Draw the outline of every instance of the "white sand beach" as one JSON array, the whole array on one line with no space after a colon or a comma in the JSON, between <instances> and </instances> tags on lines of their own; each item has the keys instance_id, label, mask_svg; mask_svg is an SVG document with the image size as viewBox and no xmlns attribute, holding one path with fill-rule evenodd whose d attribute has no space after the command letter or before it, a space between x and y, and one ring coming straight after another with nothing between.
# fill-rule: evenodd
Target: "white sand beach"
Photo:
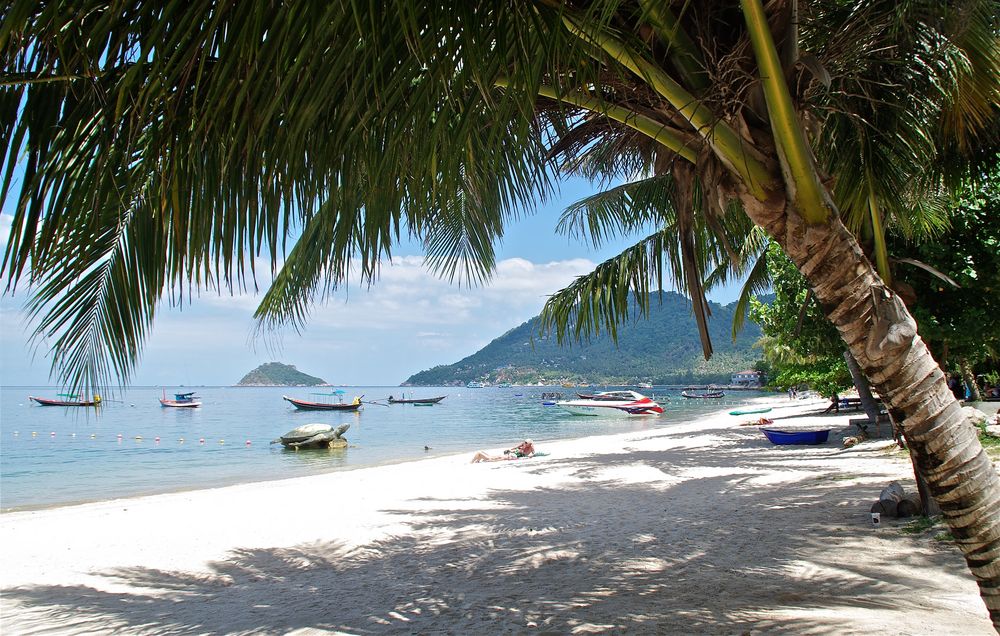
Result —
<instances>
[{"instance_id":1,"label":"white sand beach","mask_svg":"<svg viewBox=\"0 0 1000 636\"><path fill-rule=\"evenodd\" d=\"M904 534L905 520L886 520L876 532L870 523L869 506L889 480L914 489L909 461L884 438L846 449L839 444L853 413L819 415L827 401L790 401L775 396L771 416L779 426L834 427L830 442L822 446L772 446L756 428L737 426L748 418L723 414L685 424L650 428L644 432L535 444L545 457L472 465L469 454L294 479L0 515L2 634L228 634L427 633L898 634L993 634L975 584L955 546L934 538L943 528Z\"/></svg>"}]
</instances>

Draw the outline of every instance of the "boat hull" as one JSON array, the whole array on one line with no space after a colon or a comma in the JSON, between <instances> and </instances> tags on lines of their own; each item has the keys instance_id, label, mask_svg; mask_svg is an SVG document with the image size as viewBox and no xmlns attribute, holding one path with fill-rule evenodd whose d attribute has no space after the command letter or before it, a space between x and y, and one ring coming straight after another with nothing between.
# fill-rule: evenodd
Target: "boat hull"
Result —
<instances>
[{"instance_id":1,"label":"boat hull","mask_svg":"<svg viewBox=\"0 0 1000 636\"><path fill-rule=\"evenodd\" d=\"M195 408L199 407L203 404L198 401L181 401L160 399L161 407L178 408Z\"/></svg>"},{"instance_id":2,"label":"boat hull","mask_svg":"<svg viewBox=\"0 0 1000 636\"><path fill-rule=\"evenodd\" d=\"M72 401L58 400L29 396L29 399L42 406L63 406L86 407L92 407L97 406L101 403L97 401Z\"/></svg>"},{"instance_id":3,"label":"boat hull","mask_svg":"<svg viewBox=\"0 0 1000 636\"><path fill-rule=\"evenodd\" d=\"M712 392L700 394L690 394L685 391L681 393L681 397L692 399L716 399L721 398L725 396L724 392Z\"/></svg>"},{"instance_id":4,"label":"boat hull","mask_svg":"<svg viewBox=\"0 0 1000 636\"><path fill-rule=\"evenodd\" d=\"M656 416L663 412L661 407L658 411L651 407L629 407L607 406L580 405L559 403L554 404L574 415L583 416L626 417L645 415Z\"/></svg>"},{"instance_id":5,"label":"boat hull","mask_svg":"<svg viewBox=\"0 0 1000 636\"><path fill-rule=\"evenodd\" d=\"M288 401L300 410L315 411L357 411L362 407L361 403L319 403L293 399L286 396L282 396L284 400Z\"/></svg>"},{"instance_id":6,"label":"boat hull","mask_svg":"<svg viewBox=\"0 0 1000 636\"><path fill-rule=\"evenodd\" d=\"M435 404L443 400L446 396L438 396L440 397L411 399L398 399L390 398L387 403L394 404L425 404L423 405Z\"/></svg>"},{"instance_id":7,"label":"boat hull","mask_svg":"<svg viewBox=\"0 0 1000 636\"><path fill-rule=\"evenodd\" d=\"M728 413L735 416L764 413L770 412L773 409L770 407L764 407L760 408L751 408L733 410Z\"/></svg>"},{"instance_id":8,"label":"boat hull","mask_svg":"<svg viewBox=\"0 0 1000 636\"><path fill-rule=\"evenodd\" d=\"M612 391L596 394L578 400L556 401L556 405L574 415L589 416L606 416L621 417L657 415L663 413L663 408L653 400L641 394L630 391Z\"/></svg>"},{"instance_id":9,"label":"boat hull","mask_svg":"<svg viewBox=\"0 0 1000 636\"><path fill-rule=\"evenodd\" d=\"M778 445L819 445L827 442L832 429L825 429L813 431L782 431L774 429L765 429L760 429L771 443Z\"/></svg>"}]
</instances>

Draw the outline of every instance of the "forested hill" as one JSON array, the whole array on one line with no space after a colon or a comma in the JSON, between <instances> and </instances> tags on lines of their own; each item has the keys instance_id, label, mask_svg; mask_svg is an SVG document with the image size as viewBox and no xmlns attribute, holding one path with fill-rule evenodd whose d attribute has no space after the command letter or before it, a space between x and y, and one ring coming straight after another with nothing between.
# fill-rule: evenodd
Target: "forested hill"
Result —
<instances>
[{"instance_id":1,"label":"forested hill","mask_svg":"<svg viewBox=\"0 0 1000 636\"><path fill-rule=\"evenodd\" d=\"M324 380L298 371L294 365L288 365L277 362L272 362L263 364L245 375L236 386L315 386L327 384Z\"/></svg>"},{"instance_id":2,"label":"forested hill","mask_svg":"<svg viewBox=\"0 0 1000 636\"><path fill-rule=\"evenodd\" d=\"M670 292L662 295L652 294L649 319L634 319L620 328L617 346L608 335L592 338L589 342L558 345L554 335L540 336L538 316L507 332L476 353L454 364L438 366L411 376L404 384L424 386L462 384L475 380L492 383L507 382L518 384L567 382L603 384L723 382L728 383L732 372L748 368L761 356L751 347L761 334L757 325L748 322L734 344L730 335L735 303L724 306L711 302L712 317L708 323L715 352L710 361L704 361L696 323L690 308L690 301L680 294Z\"/></svg>"}]
</instances>

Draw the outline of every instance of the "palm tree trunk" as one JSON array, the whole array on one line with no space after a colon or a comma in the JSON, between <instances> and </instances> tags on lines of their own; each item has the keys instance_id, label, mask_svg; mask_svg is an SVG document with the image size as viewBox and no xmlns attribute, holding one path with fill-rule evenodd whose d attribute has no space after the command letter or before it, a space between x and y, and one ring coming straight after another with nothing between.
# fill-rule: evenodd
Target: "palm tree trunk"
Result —
<instances>
[{"instance_id":1,"label":"palm tree trunk","mask_svg":"<svg viewBox=\"0 0 1000 636\"><path fill-rule=\"evenodd\" d=\"M748 215L775 238L809 283L826 316L834 323L855 359L900 424L918 471L922 474L973 574L996 629L1000 632L1000 477L978 440L975 427L967 421L958 402L949 391L944 374L916 332L916 324L898 297L882 282L850 233L835 215L827 223L811 225L777 198L762 202L744 193L741 197Z\"/></svg>"},{"instance_id":2,"label":"palm tree trunk","mask_svg":"<svg viewBox=\"0 0 1000 636\"><path fill-rule=\"evenodd\" d=\"M862 407L871 422L878 428L878 423L879 407L876 400L872 394L870 384L861 369L859 364L849 350L845 350L844 355L845 361L860 399Z\"/></svg>"}]
</instances>

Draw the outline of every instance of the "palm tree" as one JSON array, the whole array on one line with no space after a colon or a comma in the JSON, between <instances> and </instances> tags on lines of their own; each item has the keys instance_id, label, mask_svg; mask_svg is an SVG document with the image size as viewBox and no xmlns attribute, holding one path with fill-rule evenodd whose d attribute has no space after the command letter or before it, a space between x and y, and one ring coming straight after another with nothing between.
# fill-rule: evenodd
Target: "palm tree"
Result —
<instances>
[{"instance_id":1,"label":"palm tree","mask_svg":"<svg viewBox=\"0 0 1000 636\"><path fill-rule=\"evenodd\" d=\"M289 237L301 231L257 312L263 328L306 321L311 302L343 284L353 271L364 283L377 279L379 263L406 232L425 241L430 265L447 277L478 281L489 276L503 227L550 192L554 170L574 170L594 177L647 175L618 196L624 232L653 223L662 229L566 290L552 321L561 331L611 329L626 316L629 292L646 291L668 263L689 291L701 326L708 315L702 292L706 273L724 258L739 262L738 246L753 224L771 236L794 262L865 373L888 403L976 578L995 625L1000 627L1000 481L898 297L879 276L842 219L866 218L858 229L883 246L885 218L902 210L900 193L942 155L935 131L948 130L947 155L964 161L998 145L976 138L995 121L1000 63L993 3L973 0L711 1L596 0L501 2L276 3L199 0L46 2L14 0L3 9L0 45L4 58L0 107L4 158L1 197L15 199L14 219L2 269L10 291L27 282L38 334L51 339L54 370L72 386L128 379L162 297L180 299L193 288L226 290L252 284L253 255L264 251L275 269ZM11 188L15 164L24 166L19 190Z\"/></svg>"}]
</instances>

